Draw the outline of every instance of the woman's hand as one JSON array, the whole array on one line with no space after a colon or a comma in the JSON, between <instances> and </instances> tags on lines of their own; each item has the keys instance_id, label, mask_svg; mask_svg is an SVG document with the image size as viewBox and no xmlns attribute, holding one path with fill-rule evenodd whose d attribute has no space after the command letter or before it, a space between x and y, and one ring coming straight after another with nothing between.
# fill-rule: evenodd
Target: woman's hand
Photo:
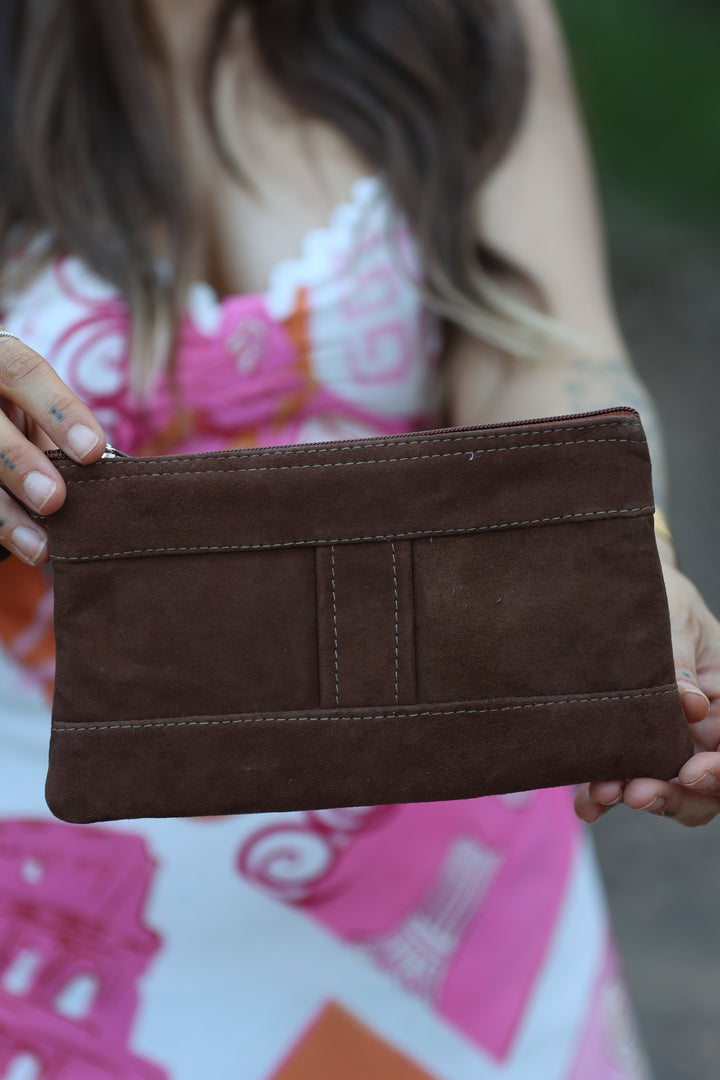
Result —
<instances>
[{"instance_id":1,"label":"woman's hand","mask_svg":"<svg viewBox=\"0 0 720 1080\"><path fill-rule=\"evenodd\" d=\"M47 562L47 541L43 528L33 521L25 508L46 516L59 509L65 499L65 486L61 476L42 451L57 446L78 463L91 463L104 453L105 441L103 430L88 408L69 390L45 360L14 337L0 335L0 484L5 490L0 489L0 544L30 566Z\"/></svg>"},{"instance_id":2,"label":"woman's hand","mask_svg":"<svg viewBox=\"0 0 720 1080\"><path fill-rule=\"evenodd\" d=\"M581 788L575 799L575 812L584 822L593 823L612 806L623 802L631 808L674 818L685 826L707 825L720 811L720 624L708 610L696 589L675 567L670 548L660 541L671 618L676 674L684 710L694 738L695 753L683 766L676 780L665 782L646 778L619 782L592 783Z\"/></svg>"}]
</instances>

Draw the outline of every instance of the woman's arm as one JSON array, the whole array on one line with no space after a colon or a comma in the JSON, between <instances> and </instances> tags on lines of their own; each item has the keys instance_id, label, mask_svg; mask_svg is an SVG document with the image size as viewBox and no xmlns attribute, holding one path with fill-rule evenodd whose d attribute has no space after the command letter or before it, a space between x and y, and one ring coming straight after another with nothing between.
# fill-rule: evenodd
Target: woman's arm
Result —
<instances>
[{"instance_id":1,"label":"woman's arm","mask_svg":"<svg viewBox=\"0 0 720 1080\"><path fill-rule=\"evenodd\" d=\"M641 413L651 446L657 503L665 507L667 483L661 436L652 400L632 368L610 297L603 239L589 156L558 24L547 0L515 0L526 30L530 56L530 94L524 122L507 157L478 197L478 220L483 237L538 284L551 315L586 339L584 346L558 345L544 363L513 362L467 337L458 337L451 350L451 398L455 403L453 422L461 424L482 418L493 421L586 411L619 404L630 404Z\"/></svg>"},{"instance_id":2,"label":"woman's arm","mask_svg":"<svg viewBox=\"0 0 720 1080\"><path fill-rule=\"evenodd\" d=\"M449 347L448 362L451 423L460 425L581 412L622 404L634 405L642 415L651 449L656 502L664 507L667 489L662 442L653 403L631 365L611 302L591 167L560 33L548 0L515 0L526 30L531 60L531 90L524 122L507 157L478 197L478 222L484 239L528 274L539 288L550 314L583 337L582 347L558 343L547 358L534 362L513 360L467 335L458 335ZM596 821L607 804L622 800L636 808L671 814L687 825L703 823L720 812L720 797L698 793L720 789L720 628L693 587L676 569L673 547L661 539L659 546L668 587L677 675L687 719L693 724L697 754L681 771L686 783L708 774L692 791L680 785L648 780L591 785L579 793L575 809L586 821Z\"/></svg>"}]
</instances>

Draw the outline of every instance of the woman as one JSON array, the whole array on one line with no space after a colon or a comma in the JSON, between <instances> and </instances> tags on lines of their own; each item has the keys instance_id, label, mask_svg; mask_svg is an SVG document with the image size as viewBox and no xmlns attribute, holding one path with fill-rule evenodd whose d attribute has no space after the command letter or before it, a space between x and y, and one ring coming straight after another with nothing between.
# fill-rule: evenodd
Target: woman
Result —
<instances>
[{"instance_id":1,"label":"woman","mask_svg":"<svg viewBox=\"0 0 720 1080\"><path fill-rule=\"evenodd\" d=\"M651 403L631 369L608 299L592 189L561 44L546 0L519 1L516 20L508 5L482 0L368 0L198 0L46 1L31 6L16 0L0 16L3 124L4 323L11 336L0 337L0 481L0 542L17 556L2 565L4 781L0 792L3 932L0 1058L11 1076L277 1078L301 1077L606 1078L643 1075L591 857L565 790L459 803L199 821L150 821L88 830L52 822L41 803L52 649L44 536L27 512L54 513L64 498L63 482L40 450L56 444L79 462L97 461L107 440L134 455L405 431L438 421L465 424L584 411L624 402L641 407L653 446L659 502L663 497L661 450ZM659 538L671 606L679 684L699 749L673 785L650 779L591 785L576 796L577 815L591 823L618 801L695 826L720 812L720 628L681 573L667 533Z\"/></svg>"}]
</instances>

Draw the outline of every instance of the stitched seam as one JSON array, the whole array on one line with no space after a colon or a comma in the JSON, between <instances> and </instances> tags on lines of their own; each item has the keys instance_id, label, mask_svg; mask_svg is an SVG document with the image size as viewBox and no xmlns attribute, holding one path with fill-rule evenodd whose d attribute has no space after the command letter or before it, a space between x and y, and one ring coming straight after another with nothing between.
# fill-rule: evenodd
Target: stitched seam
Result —
<instances>
[{"instance_id":1,"label":"stitched seam","mask_svg":"<svg viewBox=\"0 0 720 1080\"><path fill-rule=\"evenodd\" d=\"M233 474L251 472L330 468L407 462L461 456L465 456L472 451L450 451L445 453L423 454L390 458L326 462L296 465L238 467L234 469L207 469L143 473L139 472L126 475L89 479L73 478L72 482L78 484L100 484L145 478L157 478L162 479L181 476L197 476L227 472ZM602 438L600 439L576 439L559 442L555 441L499 447L483 448L474 450L474 455L506 452L508 451L602 443L633 443L644 446L643 440L622 438ZM479 441L478 437L471 437L464 441L475 443Z\"/></svg>"},{"instance_id":2,"label":"stitched seam","mask_svg":"<svg viewBox=\"0 0 720 1080\"><path fill-rule=\"evenodd\" d=\"M419 695L418 690L418 646L417 637L418 607L416 593L415 545L410 541L408 548L410 583L410 622L412 639L410 657L412 665L410 688L412 693L411 702L417 703Z\"/></svg>"},{"instance_id":3,"label":"stitched seam","mask_svg":"<svg viewBox=\"0 0 720 1080\"><path fill-rule=\"evenodd\" d=\"M435 436L427 435L422 439L373 442L366 439L359 443L341 446L331 445L262 449L254 449L246 456L261 457L276 457L294 455L333 453L371 448L383 448L387 446L412 446L470 441L485 441L493 439L533 436L536 432L532 430L524 432L515 429L484 434L474 433L451 436ZM610 420L592 424L574 425L544 429L543 434L563 433L573 431L596 431L607 427L637 429L637 421L616 421ZM239 460L238 451L230 452L213 452L213 460ZM184 461L204 461L208 454L188 455L173 455L173 460ZM125 459L125 467L139 463L137 459Z\"/></svg>"},{"instance_id":4,"label":"stitched seam","mask_svg":"<svg viewBox=\"0 0 720 1080\"><path fill-rule=\"evenodd\" d=\"M394 692L395 704L398 704L399 698L399 646L398 623L398 586L395 543L391 542L392 563L394 596L394 638L395 642L394 665Z\"/></svg>"},{"instance_id":5,"label":"stitched seam","mask_svg":"<svg viewBox=\"0 0 720 1080\"><path fill-rule=\"evenodd\" d=\"M561 522L567 520L651 513L654 509L654 504L643 507L582 512L543 518L522 520L479 526L422 530L408 532L339 538L312 538L272 543L135 549L95 555L71 556L51 554L51 562L91 562L127 556L172 553L228 552L255 550L267 550L318 544L331 545L358 542L383 541L475 533L509 528Z\"/></svg>"},{"instance_id":6,"label":"stitched seam","mask_svg":"<svg viewBox=\"0 0 720 1080\"><path fill-rule=\"evenodd\" d=\"M383 712L371 715L337 716L250 717L216 720L189 720L161 722L124 723L92 726L58 726L53 723L53 731L59 733L76 733L92 731L127 730L167 727L235 725L247 723L325 721L343 721L357 723L366 720L397 719L409 719L458 715L481 715L550 707L561 707L578 704L623 701L674 695L678 690L674 687L666 690L633 693L622 695L606 695L540 702L534 702L511 706L477 709L472 708L456 709L430 710L406 713Z\"/></svg>"},{"instance_id":7,"label":"stitched seam","mask_svg":"<svg viewBox=\"0 0 720 1080\"><path fill-rule=\"evenodd\" d=\"M339 674L338 651L338 636L335 581L335 553L334 546L331 546L331 587L333 618L334 642L334 669L335 691L335 704L339 707Z\"/></svg>"}]
</instances>

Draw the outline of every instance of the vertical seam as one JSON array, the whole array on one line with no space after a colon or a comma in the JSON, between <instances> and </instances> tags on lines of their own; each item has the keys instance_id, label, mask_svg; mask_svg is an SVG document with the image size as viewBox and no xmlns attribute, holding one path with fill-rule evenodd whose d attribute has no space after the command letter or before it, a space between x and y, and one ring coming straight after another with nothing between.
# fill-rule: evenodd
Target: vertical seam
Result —
<instances>
[{"instance_id":1,"label":"vertical seam","mask_svg":"<svg viewBox=\"0 0 720 1080\"><path fill-rule=\"evenodd\" d=\"M399 700L399 626L398 628L399 615L398 584L395 543L391 542L392 563L394 594L394 631L395 643L394 666L394 683L395 703L397 704Z\"/></svg>"},{"instance_id":2,"label":"vertical seam","mask_svg":"<svg viewBox=\"0 0 720 1080\"><path fill-rule=\"evenodd\" d=\"M322 612L320 588L320 572L322 567L320 549L315 547L313 560L314 570L315 608L315 618L317 661L316 665L318 688L318 695L319 709L324 706L323 683L323 657Z\"/></svg>"},{"instance_id":3,"label":"vertical seam","mask_svg":"<svg viewBox=\"0 0 720 1080\"><path fill-rule=\"evenodd\" d=\"M335 692L335 704L339 706L339 678L338 645L337 613L336 600L335 577L335 546L331 544L331 589L333 616L334 648L334 670Z\"/></svg>"},{"instance_id":4,"label":"vertical seam","mask_svg":"<svg viewBox=\"0 0 720 1080\"><path fill-rule=\"evenodd\" d=\"M418 697L418 659L417 636L417 614L415 544L412 540L408 542L410 577L410 591L411 613L412 617L411 624L412 640L411 644L413 669L412 670L412 700L417 703Z\"/></svg>"}]
</instances>

